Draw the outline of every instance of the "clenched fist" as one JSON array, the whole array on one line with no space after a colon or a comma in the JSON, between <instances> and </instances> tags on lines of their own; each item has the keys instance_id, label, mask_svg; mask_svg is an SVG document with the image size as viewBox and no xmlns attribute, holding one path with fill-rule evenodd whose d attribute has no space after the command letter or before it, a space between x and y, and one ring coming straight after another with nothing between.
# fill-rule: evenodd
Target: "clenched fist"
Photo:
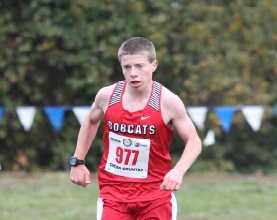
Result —
<instances>
[{"instance_id":1,"label":"clenched fist","mask_svg":"<svg viewBox=\"0 0 277 220\"><path fill-rule=\"evenodd\" d=\"M174 191L179 190L182 184L183 180L183 174L179 171L176 169L171 169L164 177L162 184L160 185L160 189L163 190L167 190Z\"/></svg>"},{"instance_id":2,"label":"clenched fist","mask_svg":"<svg viewBox=\"0 0 277 220\"><path fill-rule=\"evenodd\" d=\"M85 187L92 182L91 181L90 173L86 166L84 165L79 165L75 167L71 167L70 174L70 179L72 183L79 185L83 187Z\"/></svg>"}]
</instances>

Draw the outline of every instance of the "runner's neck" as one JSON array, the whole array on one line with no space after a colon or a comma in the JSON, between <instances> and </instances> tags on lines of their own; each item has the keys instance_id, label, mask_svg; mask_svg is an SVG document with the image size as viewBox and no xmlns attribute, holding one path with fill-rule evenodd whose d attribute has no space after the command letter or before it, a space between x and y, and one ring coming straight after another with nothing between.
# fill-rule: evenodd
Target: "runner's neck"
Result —
<instances>
[{"instance_id":1,"label":"runner's neck","mask_svg":"<svg viewBox=\"0 0 277 220\"><path fill-rule=\"evenodd\" d=\"M126 85L125 94L123 95L126 95L132 99L135 100L139 100L137 101L148 99L151 94L153 81L152 81L145 86L141 88L133 88L127 84Z\"/></svg>"}]
</instances>

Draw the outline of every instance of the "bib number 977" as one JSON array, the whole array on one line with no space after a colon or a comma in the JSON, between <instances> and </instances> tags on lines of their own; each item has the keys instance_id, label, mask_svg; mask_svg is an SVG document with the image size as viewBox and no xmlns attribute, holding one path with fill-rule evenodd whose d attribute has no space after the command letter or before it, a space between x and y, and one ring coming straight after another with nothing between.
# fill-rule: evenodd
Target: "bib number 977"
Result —
<instances>
[{"instance_id":1,"label":"bib number 977","mask_svg":"<svg viewBox=\"0 0 277 220\"><path fill-rule=\"evenodd\" d=\"M115 158L117 163L120 164L124 163L124 165L130 165L135 166L137 162L139 154L139 152L138 150L134 150L126 148L123 148L119 146L116 149L116 158Z\"/></svg>"},{"instance_id":2,"label":"bib number 977","mask_svg":"<svg viewBox=\"0 0 277 220\"><path fill-rule=\"evenodd\" d=\"M118 176L122 176L130 178L135 178L142 179L148 177L148 169L150 150L150 139L144 139L140 138L128 137L111 132L109 132L109 146L106 164L104 169L108 172Z\"/></svg>"}]
</instances>

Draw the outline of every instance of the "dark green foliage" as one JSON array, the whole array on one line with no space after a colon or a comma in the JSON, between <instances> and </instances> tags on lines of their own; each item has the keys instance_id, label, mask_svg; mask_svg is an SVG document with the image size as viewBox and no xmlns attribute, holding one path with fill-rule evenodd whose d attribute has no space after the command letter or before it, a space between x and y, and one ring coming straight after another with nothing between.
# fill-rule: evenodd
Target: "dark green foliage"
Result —
<instances>
[{"instance_id":1,"label":"dark green foliage","mask_svg":"<svg viewBox=\"0 0 277 220\"><path fill-rule=\"evenodd\" d=\"M0 162L6 169L17 169L22 167L26 169L43 168L64 169L67 156L74 150L79 125L71 113L67 113L64 127L60 133L54 132L42 111L38 113L31 132L24 132L15 114L15 107L21 105L32 105L40 107L47 105L90 105L98 89L122 78L121 70L116 57L118 48L121 42L131 36L144 36L151 39L156 44L160 65L155 78L181 96L186 105L206 105L210 106L221 105L258 104L272 106L277 100L277 57L276 48L277 34L276 0L230 1L221 0L171 1L167 0L159 1L150 0L140 1L130 0L126 1L116 0L31 0L21 1L0 1L0 104L8 108L4 119L0 125ZM218 142L215 147L205 148L202 159L211 159L220 165L224 161L231 161L237 169L252 169L276 167L276 118L267 114L261 131L255 134L242 119L235 122L230 133L224 134L213 117L206 125L216 130ZM93 145L89 160L90 167L95 167L101 154L101 141L100 134ZM182 144L175 140L173 150L178 156L181 151ZM204 138L205 131L199 134Z\"/></svg>"}]
</instances>

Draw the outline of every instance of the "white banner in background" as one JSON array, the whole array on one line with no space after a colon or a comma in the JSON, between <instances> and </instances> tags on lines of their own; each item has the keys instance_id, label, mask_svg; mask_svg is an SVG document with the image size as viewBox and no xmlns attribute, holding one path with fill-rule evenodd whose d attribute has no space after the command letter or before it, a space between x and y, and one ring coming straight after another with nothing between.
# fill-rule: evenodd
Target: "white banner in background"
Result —
<instances>
[{"instance_id":1,"label":"white banner in background","mask_svg":"<svg viewBox=\"0 0 277 220\"><path fill-rule=\"evenodd\" d=\"M204 128L204 124L205 122L208 109L209 108L202 106L198 106L200 107L187 107L188 112L192 120L196 125L198 128L202 130Z\"/></svg>"},{"instance_id":2,"label":"white banner in background","mask_svg":"<svg viewBox=\"0 0 277 220\"><path fill-rule=\"evenodd\" d=\"M209 146L215 144L215 134L213 130L209 130L204 140L203 141L203 145L205 146Z\"/></svg>"},{"instance_id":3,"label":"white banner in background","mask_svg":"<svg viewBox=\"0 0 277 220\"><path fill-rule=\"evenodd\" d=\"M22 107L17 107L16 110L18 117L21 123L22 124L25 131L29 131L31 129L34 119L36 111L36 108L32 106L20 106Z\"/></svg>"},{"instance_id":4,"label":"white banner in background","mask_svg":"<svg viewBox=\"0 0 277 220\"><path fill-rule=\"evenodd\" d=\"M80 124L82 124L83 120L84 122L85 116L89 113L90 109L90 106L79 106L77 107L73 107L72 111L73 111Z\"/></svg>"},{"instance_id":5,"label":"white banner in background","mask_svg":"<svg viewBox=\"0 0 277 220\"><path fill-rule=\"evenodd\" d=\"M243 106L242 108L242 112L246 119L249 124L254 131L258 131L260 128L264 111L264 107L260 106Z\"/></svg>"}]
</instances>

